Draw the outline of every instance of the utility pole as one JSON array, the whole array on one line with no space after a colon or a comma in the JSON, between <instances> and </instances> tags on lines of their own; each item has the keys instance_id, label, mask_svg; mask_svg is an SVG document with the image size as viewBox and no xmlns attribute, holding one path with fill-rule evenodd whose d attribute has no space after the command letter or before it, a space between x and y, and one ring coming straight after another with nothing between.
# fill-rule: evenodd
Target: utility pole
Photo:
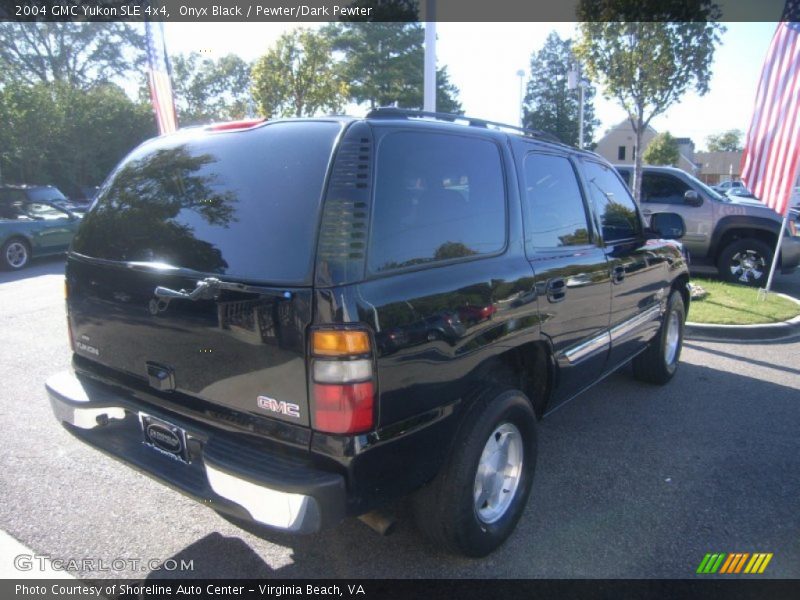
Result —
<instances>
[{"instance_id":1,"label":"utility pole","mask_svg":"<svg viewBox=\"0 0 800 600\"><path fill-rule=\"evenodd\" d=\"M579 62L574 62L568 74L568 89L573 90L578 88L579 92L579 125L578 148L583 150L584 144L584 98L586 82L583 80L581 65Z\"/></svg>"},{"instance_id":2,"label":"utility pole","mask_svg":"<svg viewBox=\"0 0 800 600\"><path fill-rule=\"evenodd\" d=\"M524 70L521 69L516 72L516 74L519 78L519 123L520 127L524 127L524 78L525 74Z\"/></svg>"},{"instance_id":3,"label":"utility pole","mask_svg":"<svg viewBox=\"0 0 800 600\"><path fill-rule=\"evenodd\" d=\"M432 112L436 112L436 37L435 6L436 0L425 0L425 38L424 79L424 95L423 110Z\"/></svg>"}]
</instances>

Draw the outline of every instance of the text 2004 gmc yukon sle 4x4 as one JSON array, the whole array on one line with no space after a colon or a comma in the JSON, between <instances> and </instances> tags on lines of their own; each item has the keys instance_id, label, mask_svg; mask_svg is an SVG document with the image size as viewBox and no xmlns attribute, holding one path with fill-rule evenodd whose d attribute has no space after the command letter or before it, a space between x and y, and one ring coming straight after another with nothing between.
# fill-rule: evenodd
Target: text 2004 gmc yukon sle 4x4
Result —
<instances>
[{"instance_id":1,"label":"text 2004 gmc yukon sle 4x4","mask_svg":"<svg viewBox=\"0 0 800 600\"><path fill-rule=\"evenodd\" d=\"M638 377L654 383L667 383L677 368L688 301L686 263L679 243L684 227L681 217L666 212L653 218L649 230L619 175L600 157L555 143L533 133L510 133L487 123L382 108L364 119L322 118L189 130L150 141L133 151L112 174L74 240L66 265L67 310L75 370L52 377L46 384L55 414L77 437L228 515L288 531L312 532L348 516L366 515L394 499L411 494L421 530L445 549L473 556L487 555L509 536L526 505L536 462L536 420L630 360Z\"/></svg>"}]
</instances>

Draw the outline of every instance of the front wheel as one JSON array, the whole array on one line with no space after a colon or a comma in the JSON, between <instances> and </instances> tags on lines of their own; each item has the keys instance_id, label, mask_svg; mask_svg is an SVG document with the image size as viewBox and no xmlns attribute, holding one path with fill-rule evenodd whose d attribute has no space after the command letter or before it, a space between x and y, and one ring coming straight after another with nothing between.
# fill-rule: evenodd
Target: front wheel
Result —
<instances>
[{"instance_id":1,"label":"front wheel","mask_svg":"<svg viewBox=\"0 0 800 600\"><path fill-rule=\"evenodd\" d=\"M679 291L672 291L668 299L667 306L660 329L657 334L649 344L648 348L633 360L633 367L634 375L637 379L651 383L662 385L668 382L674 375L678 367L683 340L686 315L684 301Z\"/></svg>"},{"instance_id":2,"label":"front wheel","mask_svg":"<svg viewBox=\"0 0 800 600\"><path fill-rule=\"evenodd\" d=\"M535 418L531 403L520 390L493 388L485 391L468 410L446 463L433 482L418 492L413 499L416 522L421 532L437 546L447 551L472 557L486 556L504 543L513 531L524 510L531 487L536 461L536 441Z\"/></svg>"}]
</instances>

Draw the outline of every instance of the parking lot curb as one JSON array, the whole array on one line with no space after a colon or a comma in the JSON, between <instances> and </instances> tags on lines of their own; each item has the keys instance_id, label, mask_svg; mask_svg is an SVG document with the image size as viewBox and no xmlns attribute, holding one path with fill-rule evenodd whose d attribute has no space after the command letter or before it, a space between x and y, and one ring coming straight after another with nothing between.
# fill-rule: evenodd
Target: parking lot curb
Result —
<instances>
[{"instance_id":1,"label":"parking lot curb","mask_svg":"<svg viewBox=\"0 0 800 600\"><path fill-rule=\"evenodd\" d=\"M701 341L733 342L738 341L766 341L779 340L800 334L800 314L792 319L779 323L744 325L734 325L706 324L687 321L684 335L686 339ZM784 294L777 294L800 305L800 299Z\"/></svg>"}]
</instances>

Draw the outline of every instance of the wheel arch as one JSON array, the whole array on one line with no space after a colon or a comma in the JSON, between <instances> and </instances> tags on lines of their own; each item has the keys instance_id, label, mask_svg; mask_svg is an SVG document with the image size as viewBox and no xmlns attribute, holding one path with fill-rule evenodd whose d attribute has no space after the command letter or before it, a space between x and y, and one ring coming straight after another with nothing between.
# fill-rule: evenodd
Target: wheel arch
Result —
<instances>
[{"instance_id":1,"label":"wheel arch","mask_svg":"<svg viewBox=\"0 0 800 600\"><path fill-rule=\"evenodd\" d=\"M548 343L544 340L525 343L507 350L484 361L476 371L476 381L482 384L490 383L498 385L506 385L523 392L531 402L537 419L541 419L546 409L550 392L556 381L556 374L552 351Z\"/></svg>"},{"instance_id":2,"label":"wheel arch","mask_svg":"<svg viewBox=\"0 0 800 600\"><path fill-rule=\"evenodd\" d=\"M757 239L773 247L776 245L778 234L780 230L780 223L767 218L742 216L729 216L720 220L713 234L709 254L716 264L721 253L730 243L742 239Z\"/></svg>"},{"instance_id":3,"label":"wheel arch","mask_svg":"<svg viewBox=\"0 0 800 600\"><path fill-rule=\"evenodd\" d=\"M684 303L685 309L688 314L691 300L691 294L688 285L690 283L690 279L688 273L682 273L674 279L671 285L671 290L676 291L680 293Z\"/></svg>"}]
</instances>

